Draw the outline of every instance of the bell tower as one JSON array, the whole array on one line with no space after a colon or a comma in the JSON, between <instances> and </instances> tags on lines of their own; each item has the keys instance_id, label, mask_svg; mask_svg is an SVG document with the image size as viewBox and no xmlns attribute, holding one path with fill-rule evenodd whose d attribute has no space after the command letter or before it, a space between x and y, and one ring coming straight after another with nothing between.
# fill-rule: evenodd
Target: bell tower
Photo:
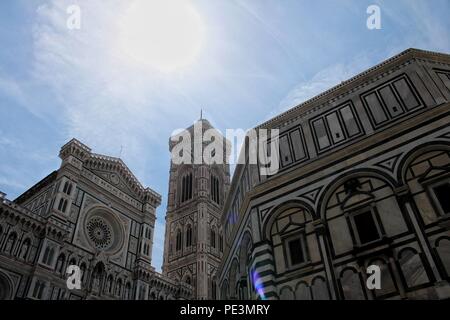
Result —
<instances>
[{"instance_id":1,"label":"bell tower","mask_svg":"<svg viewBox=\"0 0 450 320\"><path fill-rule=\"evenodd\" d=\"M170 138L169 147L171 154L168 202L167 207L163 269L163 273L172 279L184 282L194 287L194 299L216 299L216 286L214 277L222 257L224 245L223 240L223 234L220 220L225 199L230 183L230 173L228 159L229 142L205 119L201 119L179 134Z\"/></svg>"}]
</instances>

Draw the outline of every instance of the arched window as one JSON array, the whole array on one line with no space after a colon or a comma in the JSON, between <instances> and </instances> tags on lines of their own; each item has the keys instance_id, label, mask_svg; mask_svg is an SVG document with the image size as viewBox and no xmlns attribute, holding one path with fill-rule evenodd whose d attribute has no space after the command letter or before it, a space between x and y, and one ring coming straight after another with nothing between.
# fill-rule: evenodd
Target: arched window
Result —
<instances>
[{"instance_id":1,"label":"arched window","mask_svg":"<svg viewBox=\"0 0 450 320\"><path fill-rule=\"evenodd\" d=\"M212 288L211 292L212 290L212 296L211 294L212 300L216 300L217 292L216 294L217 288L216 282L213 278L212 283Z\"/></svg>"},{"instance_id":2,"label":"arched window","mask_svg":"<svg viewBox=\"0 0 450 320\"><path fill-rule=\"evenodd\" d=\"M46 263L47 265L51 265L53 261L55 253L55 249L52 247L49 252L48 259Z\"/></svg>"},{"instance_id":3,"label":"arched window","mask_svg":"<svg viewBox=\"0 0 450 320\"><path fill-rule=\"evenodd\" d=\"M33 297L38 299L42 299L42 298L44 294L45 287L45 283L41 281L37 280L39 281L36 281L33 291Z\"/></svg>"},{"instance_id":4,"label":"arched window","mask_svg":"<svg viewBox=\"0 0 450 320\"><path fill-rule=\"evenodd\" d=\"M58 205L58 210L64 213L65 213L67 206L67 200L62 198L61 198Z\"/></svg>"},{"instance_id":5,"label":"arched window","mask_svg":"<svg viewBox=\"0 0 450 320\"><path fill-rule=\"evenodd\" d=\"M219 180L215 175L211 174L210 179L210 189L211 199L218 204L220 204L220 194L219 190L220 190Z\"/></svg>"},{"instance_id":6,"label":"arched window","mask_svg":"<svg viewBox=\"0 0 450 320\"><path fill-rule=\"evenodd\" d=\"M223 252L223 236L220 232L219 234L219 248L220 252Z\"/></svg>"},{"instance_id":7,"label":"arched window","mask_svg":"<svg viewBox=\"0 0 450 320\"><path fill-rule=\"evenodd\" d=\"M38 296L40 285L40 281L36 281L34 287L32 295L33 297L37 298Z\"/></svg>"},{"instance_id":8,"label":"arched window","mask_svg":"<svg viewBox=\"0 0 450 320\"><path fill-rule=\"evenodd\" d=\"M111 294L112 294L113 290L113 279L112 275L109 275L107 279L107 284L105 289L106 293Z\"/></svg>"},{"instance_id":9,"label":"arched window","mask_svg":"<svg viewBox=\"0 0 450 320\"><path fill-rule=\"evenodd\" d=\"M100 262L95 266L91 279L91 284L93 289L96 290L100 291L104 277L105 269L104 264Z\"/></svg>"},{"instance_id":10,"label":"arched window","mask_svg":"<svg viewBox=\"0 0 450 320\"><path fill-rule=\"evenodd\" d=\"M71 193L72 188L72 184L70 182L66 181L64 185L63 192L68 195L72 194Z\"/></svg>"},{"instance_id":11,"label":"arched window","mask_svg":"<svg viewBox=\"0 0 450 320\"><path fill-rule=\"evenodd\" d=\"M186 236L186 247L191 247L192 245L192 229L190 225L187 227Z\"/></svg>"},{"instance_id":12,"label":"arched window","mask_svg":"<svg viewBox=\"0 0 450 320\"><path fill-rule=\"evenodd\" d=\"M270 229L270 236L273 246L278 246L280 245L284 247L284 263L281 265L281 258L278 264L278 268L295 269L310 262L310 258L308 248L307 238L305 233L305 229L308 224L312 223L312 216L303 206L288 205L273 216L275 219L272 224ZM284 294L290 294L287 290Z\"/></svg>"},{"instance_id":13,"label":"arched window","mask_svg":"<svg viewBox=\"0 0 450 320\"><path fill-rule=\"evenodd\" d=\"M178 228L176 238L176 251L180 251L182 247L182 235L180 230Z\"/></svg>"},{"instance_id":14,"label":"arched window","mask_svg":"<svg viewBox=\"0 0 450 320\"><path fill-rule=\"evenodd\" d=\"M46 250L45 248L44 255L42 261L45 264L49 266L52 264L54 257L55 253L55 249L52 247L48 245L47 244Z\"/></svg>"},{"instance_id":15,"label":"arched window","mask_svg":"<svg viewBox=\"0 0 450 320\"><path fill-rule=\"evenodd\" d=\"M120 279L119 278L116 284L115 295L120 297L121 296L122 286L122 280Z\"/></svg>"},{"instance_id":16,"label":"arched window","mask_svg":"<svg viewBox=\"0 0 450 320\"><path fill-rule=\"evenodd\" d=\"M124 298L127 300L130 299L131 286L130 283L127 283L125 286Z\"/></svg>"},{"instance_id":17,"label":"arched window","mask_svg":"<svg viewBox=\"0 0 450 320\"><path fill-rule=\"evenodd\" d=\"M221 294L220 299L223 300L228 300L230 298L229 295L229 285L227 281L226 281L222 284L221 289Z\"/></svg>"},{"instance_id":18,"label":"arched window","mask_svg":"<svg viewBox=\"0 0 450 320\"><path fill-rule=\"evenodd\" d=\"M216 248L216 233L214 229L212 227L211 232L211 237L210 241L211 245L212 248Z\"/></svg>"},{"instance_id":19,"label":"arched window","mask_svg":"<svg viewBox=\"0 0 450 320\"><path fill-rule=\"evenodd\" d=\"M77 265L77 263L75 258L71 258L69 264L70 265Z\"/></svg>"},{"instance_id":20,"label":"arched window","mask_svg":"<svg viewBox=\"0 0 450 320\"><path fill-rule=\"evenodd\" d=\"M86 273L86 264L83 262L80 267L81 275L81 281L84 282L86 277L85 275Z\"/></svg>"},{"instance_id":21,"label":"arched window","mask_svg":"<svg viewBox=\"0 0 450 320\"><path fill-rule=\"evenodd\" d=\"M193 176L192 173L187 173L189 174L184 175L181 182L181 201L182 203L188 200L192 199L193 180Z\"/></svg>"},{"instance_id":22,"label":"arched window","mask_svg":"<svg viewBox=\"0 0 450 320\"><path fill-rule=\"evenodd\" d=\"M139 299L137 300L144 300L145 298L145 287L141 286L139 290Z\"/></svg>"},{"instance_id":23,"label":"arched window","mask_svg":"<svg viewBox=\"0 0 450 320\"><path fill-rule=\"evenodd\" d=\"M44 252L44 256L43 257L42 262L46 264L47 262L50 251L50 247L47 246Z\"/></svg>"},{"instance_id":24,"label":"arched window","mask_svg":"<svg viewBox=\"0 0 450 320\"><path fill-rule=\"evenodd\" d=\"M185 280L185 283L189 285L191 285L191 280L190 276L187 276Z\"/></svg>"},{"instance_id":25,"label":"arched window","mask_svg":"<svg viewBox=\"0 0 450 320\"><path fill-rule=\"evenodd\" d=\"M145 231L145 236L147 239L151 239L151 230L150 228L146 228Z\"/></svg>"}]
</instances>

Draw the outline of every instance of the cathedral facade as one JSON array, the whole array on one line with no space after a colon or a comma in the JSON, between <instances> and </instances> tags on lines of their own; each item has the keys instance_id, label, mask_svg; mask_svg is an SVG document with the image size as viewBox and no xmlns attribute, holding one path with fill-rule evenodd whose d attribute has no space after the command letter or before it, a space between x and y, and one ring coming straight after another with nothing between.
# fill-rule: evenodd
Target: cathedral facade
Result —
<instances>
[{"instance_id":1,"label":"cathedral facade","mask_svg":"<svg viewBox=\"0 0 450 320\"><path fill-rule=\"evenodd\" d=\"M192 287L185 283L175 281L156 272L151 264L156 207L161 203L161 196L149 188L144 188L120 159L93 153L89 147L74 139L61 148L60 155L62 162L59 168L13 201L8 200L1 193L0 206L0 299L72 300L89 299L160 300L171 299L187 299L192 297ZM79 279L79 286L68 288L67 278L72 274L67 272L69 266L77 266Z\"/></svg>"},{"instance_id":2,"label":"cathedral facade","mask_svg":"<svg viewBox=\"0 0 450 320\"><path fill-rule=\"evenodd\" d=\"M399 299L450 299L450 55L410 49L380 64L261 125L255 129L279 130L279 169L271 175L260 175L261 165L238 164L232 179L222 218L225 240L224 255L217 274L220 299L348 300ZM380 289L368 288L367 283L373 266L379 270Z\"/></svg>"}]
</instances>

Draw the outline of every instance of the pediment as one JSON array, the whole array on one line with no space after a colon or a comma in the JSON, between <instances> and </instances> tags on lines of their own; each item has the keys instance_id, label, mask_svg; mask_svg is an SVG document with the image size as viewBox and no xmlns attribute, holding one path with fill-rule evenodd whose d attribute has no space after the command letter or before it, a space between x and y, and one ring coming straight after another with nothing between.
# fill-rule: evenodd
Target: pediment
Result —
<instances>
[{"instance_id":1,"label":"pediment","mask_svg":"<svg viewBox=\"0 0 450 320\"><path fill-rule=\"evenodd\" d=\"M139 198L139 195L129 187L122 177L120 177L119 173L116 171L108 171L96 170L92 170L92 172L115 187L135 198Z\"/></svg>"},{"instance_id":2,"label":"pediment","mask_svg":"<svg viewBox=\"0 0 450 320\"><path fill-rule=\"evenodd\" d=\"M144 193L144 189L142 186L128 168L121 159L103 156L95 156L85 162L85 166L92 172L99 177L116 188L136 199L142 200Z\"/></svg>"}]
</instances>

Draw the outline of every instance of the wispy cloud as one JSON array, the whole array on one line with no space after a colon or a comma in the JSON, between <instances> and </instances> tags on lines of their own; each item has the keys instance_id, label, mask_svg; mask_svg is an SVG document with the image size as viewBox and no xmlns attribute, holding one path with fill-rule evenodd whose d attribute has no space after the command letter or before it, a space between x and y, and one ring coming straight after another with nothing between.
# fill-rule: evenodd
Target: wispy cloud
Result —
<instances>
[{"instance_id":1,"label":"wispy cloud","mask_svg":"<svg viewBox=\"0 0 450 320\"><path fill-rule=\"evenodd\" d=\"M82 16L82 26L80 30L69 30L66 26L67 15L66 9L73 1L52 0L38 7L33 33L34 58L32 75L35 82L48 87L52 92L56 100L55 104L48 107L53 115L62 125L66 139L75 137L87 144L96 152L122 157L139 179L144 182L148 175L149 146L157 150L156 144L163 145L166 150L167 134L165 130L170 130L170 119L177 113L177 117L187 116L186 104L180 104L179 110L170 110L165 107L165 100L177 95L173 86L167 86L163 75L158 75L147 69L128 63L117 45L118 22L129 2L113 0L106 3L99 0L79 1ZM153 255L155 265L159 268L162 260L164 228L157 222L155 233L155 241ZM147 182L154 188L154 181ZM158 212L161 219L165 212ZM162 162L166 158L160 154ZM45 112L40 109L34 112ZM158 191L163 194L164 189Z\"/></svg>"},{"instance_id":2,"label":"wispy cloud","mask_svg":"<svg viewBox=\"0 0 450 320\"><path fill-rule=\"evenodd\" d=\"M9 74L0 68L0 94L35 115L21 121L21 129L0 133L0 151L7 156L0 167L0 187L16 193L31 185L37 177L29 172L38 170L40 175L56 168L59 162L56 156L59 144L74 136L90 146L95 152L118 156L122 148L121 157L140 180L165 196L167 188L169 158L167 143L170 133L179 126L189 125L198 117L200 108L205 109L209 119L220 129L240 127L249 128L264 120L265 113L270 118L334 86L380 61L411 46L450 52L449 20L446 15L449 5L447 0L426 1L422 0L379 1L384 19L382 30L370 33L365 29L365 4L359 0L334 2L319 0L312 4L306 1L285 1L282 5L277 1L215 1L199 0L193 1L207 24L206 45L197 62L192 68L169 77L128 61L118 45L120 18L132 1L112 0L48 0L32 2L38 5L31 16L21 15L13 27L24 28L22 18L32 20L32 58L15 55L29 39L29 34L17 40L17 46L4 55L0 51L0 62L6 58ZM158 210L158 221L155 228L154 263L157 269L162 262L165 203ZM82 16L82 30L70 30L66 27L67 7L73 4L80 4ZM26 112L22 110L9 118L22 119ZM21 0L23 4L30 8L29 1ZM33 128L26 138L26 128ZM10 57L16 65L9 65Z\"/></svg>"},{"instance_id":3,"label":"wispy cloud","mask_svg":"<svg viewBox=\"0 0 450 320\"><path fill-rule=\"evenodd\" d=\"M37 18L33 33L34 45L34 55L33 74L36 81L47 85L51 88L58 100L58 110L54 110L58 117L62 118L65 123L67 137L75 136L94 148L100 147L102 151L117 155L121 146L125 147L122 155L136 166L141 166L138 170L143 170L143 161L138 158L146 143L161 143L161 133L168 128L163 124L169 124L172 116L182 117L189 114L185 102L176 110L166 108L166 99L181 99L175 86L167 86L164 77L140 66L129 64L117 45L118 22L127 4L121 1L104 2L99 0L81 1L82 23L82 30L69 30L66 26L66 7L73 2L54 0L39 7L37 11Z\"/></svg>"},{"instance_id":4,"label":"wispy cloud","mask_svg":"<svg viewBox=\"0 0 450 320\"><path fill-rule=\"evenodd\" d=\"M371 59L367 56L361 56L351 61L349 64L338 63L330 66L320 71L309 80L300 83L292 89L280 103L277 109L272 112L268 117L268 119L280 113L296 106L333 87L365 70L371 66Z\"/></svg>"},{"instance_id":5,"label":"wispy cloud","mask_svg":"<svg viewBox=\"0 0 450 320\"><path fill-rule=\"evenodd\" d=\"M445 9L450 7L448 3L441 1L433 3L426 1L420 1L400 0L404 4L400 6L396 3L379 0L375 2L381 7L383 26L382 30L378 31L373 31L372 35L377 32L383 33L387 33L391 32L393 27L405 30L404 36L394 41L384 48L380 48L379 52L365 52L364 48L358 51L357 55L351 59L349 63L340 62L329 66L323 69L307 80L300 82L292 89L287 94L281 101L278 107L267 116L267 120L281 112L285 111L300 104L352 77L372 66L381 59L386 59L410 47L416 47L422 49L450 52L450 25L445 26L440 19L436 19L436 5ZM415 32L405 32L409 30L415 29Z\"/></svg>"},{"instance_id":6,"label":"wispy cloud","mask_svg":"<svg viewBox=\"0 0 450 320\"><path fill-rule=\"evenodd\" d=\"M49 155L48 150L44 150L46 146L41 146L35 149L29 148L20 141L11 135L0 130L0 154L4 155L0 164L0 187L1 191L5 191L6 186L10 190L14 191L14 196L23 192L30 187L36 182L34 176L37 171L41 178L50 172L48 171L55 162L55 158ZM22 169L18 164L23 162L24 159L32 161L36 166L43 169L30 168Z\"/></svg>"},{"instance_id":7,"label":"wispy cloud","mask_svg":"<svg viewBox=\"0 0 450 320\"><path fill-rule=\"evenodd\" d=\"M448 19L444 24L439 15L447 16L447 13L450 9L450 3L445 0L428 1L420 0L413 1L407 0L402 0L395 2L380 0L376 0L377 4L381 7L383 19L386 18L383 23L384 27L384 32L392 31L394 27L401 36L395 39L395 43L386 47L386 51L387 55L392 55L408 47L417 47L423 49L446 52L450 52L450 22Z\"/></svg>"}]
</instances>

